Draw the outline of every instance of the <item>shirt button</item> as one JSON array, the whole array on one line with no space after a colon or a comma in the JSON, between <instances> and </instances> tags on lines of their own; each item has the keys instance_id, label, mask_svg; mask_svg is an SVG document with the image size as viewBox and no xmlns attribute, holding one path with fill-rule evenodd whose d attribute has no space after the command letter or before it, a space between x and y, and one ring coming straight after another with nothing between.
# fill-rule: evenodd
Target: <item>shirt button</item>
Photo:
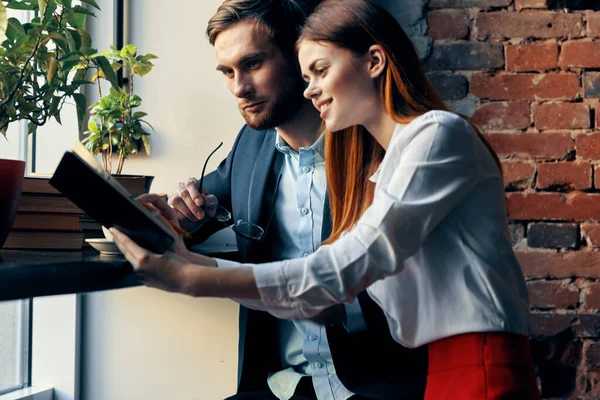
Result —
<instances>
[{"instance_id":1,"label":"shirt button","mask_svg":"<svg viewBox=\"0 0 600 400\"><path fill-rule=\"evenodd\" d=\"M308 166L304 166L303 168L302 166L302 172L307 173L311 170L310 169Z\"/></svg>"},{"instance_id":2,"label":"shirt button","mask_svg":"<svg viewBox=\"0 0 600 400\"><path fill-rule=\"evenodd\" d=\"M316 336L314 334L310 334L308 337L308 338L310 341L314 341L316 340Z\"/></svg>"},{"instance_id":3,"label":"shirt button","mask_svg":"<svg viewBox=\"0 0 600 400\"><path fill-rule=\"evenodd\" d=\"M301 211L304 215L308 214L309 211L308 208L304 207L302 207Z\"/></svg>"},{"instance_id":4,"label":"shirt button","mask_svg":"<svg viewBox=\"0 0 600 400\"><path fill-rule=\"evenodd\" d=\"M316 369L320 369L322 366L323 365L319 362L315 362L314 365L314 366Z\"/></svg>"}]
</instances>

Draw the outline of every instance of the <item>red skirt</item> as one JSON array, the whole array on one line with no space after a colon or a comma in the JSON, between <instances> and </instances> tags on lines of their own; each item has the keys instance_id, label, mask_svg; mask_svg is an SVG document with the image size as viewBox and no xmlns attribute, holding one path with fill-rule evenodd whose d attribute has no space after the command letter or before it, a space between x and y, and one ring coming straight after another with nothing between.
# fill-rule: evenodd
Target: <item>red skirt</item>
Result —
<instances>
[{"instance_id":1,"label":"red skirt","mask_svg":"<svg viewBox=\"0 0 600 400\"><path fill-rule=\"evenodd\" d=\"M454 336L429 343L429 364L425 400L539 400L540 396L537 386L537 381L530 354L529 339L525 336L508 333L475 333Z\"/></svg>"}]
</instances>

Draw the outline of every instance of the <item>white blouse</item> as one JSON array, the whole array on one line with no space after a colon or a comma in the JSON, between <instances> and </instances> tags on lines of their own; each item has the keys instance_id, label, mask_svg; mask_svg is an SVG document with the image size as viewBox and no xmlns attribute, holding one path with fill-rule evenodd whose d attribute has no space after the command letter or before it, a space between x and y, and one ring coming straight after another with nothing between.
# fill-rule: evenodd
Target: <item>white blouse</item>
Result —
<instances>
[{"instance_id":1,"label":"white blouse","mask_svg":"<svg viewBox=\"0 0 600 400\"><path fill-rule=\"evenodd\" d=\"M351 303L359 292L365 289L385 313L392 336L402 345L413 348L446 337L463 333L499 331L528 334L530 321L528 296L523 275L512 249L508 235L503 182L492 157L469 123L453 113L442 111L430 111L405 125L397 124L385 156L378 171L371 179L376 181L374 201L359 220L356 226L331 245L323 245L314 253L304 258L257 265L232 263L218 259L219 267L251 266L262 300L236 300L248 307L267 311L280 318L293 319L310 318L328 306L338 303Z\"/></svg>"}]
</instances>

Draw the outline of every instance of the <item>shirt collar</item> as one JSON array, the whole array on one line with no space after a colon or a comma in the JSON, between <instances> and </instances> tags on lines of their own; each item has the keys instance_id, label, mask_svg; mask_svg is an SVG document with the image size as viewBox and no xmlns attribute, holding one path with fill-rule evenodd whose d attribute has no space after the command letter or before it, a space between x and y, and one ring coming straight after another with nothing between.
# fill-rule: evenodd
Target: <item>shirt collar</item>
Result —
<instances>
[{"instance_id":1,"label":"shirt collar","mask_svg":"<svg viewBox=\"0 0 600 400\"><path fill-rule=\"evenodd\" d=\"M276 149L286 155L290 156L293 154L299 154L294 149L290 147L288 143L282 138L276 130L276 134L275 145ZM317 140L308 148L302 147L301 150L306 149L311 150L315 152L319 155L321 159L324 159L324 147L325 131L323 131Z\"/></svg>"}]
</instances>

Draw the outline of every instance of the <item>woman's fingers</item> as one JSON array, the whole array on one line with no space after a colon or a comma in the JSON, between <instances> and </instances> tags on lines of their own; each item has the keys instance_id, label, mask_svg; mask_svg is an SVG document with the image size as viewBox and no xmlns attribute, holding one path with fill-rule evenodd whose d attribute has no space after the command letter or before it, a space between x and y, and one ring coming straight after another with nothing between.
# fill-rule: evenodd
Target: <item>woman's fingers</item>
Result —
<instances>
[{"instance_id":1,"label":"woman's fingers","mask_svg":"<svg viewBox=\"0 0 600 400\"><path fill-rule=\"evenodd\" d=\"M137 271L143 263L149 258L150 252L136 244L135 242L126 235L117 229L113 227L109 229L113 236L114 242L121 251L125 257L132 265Z\"/></svg>"}]
</instances>

